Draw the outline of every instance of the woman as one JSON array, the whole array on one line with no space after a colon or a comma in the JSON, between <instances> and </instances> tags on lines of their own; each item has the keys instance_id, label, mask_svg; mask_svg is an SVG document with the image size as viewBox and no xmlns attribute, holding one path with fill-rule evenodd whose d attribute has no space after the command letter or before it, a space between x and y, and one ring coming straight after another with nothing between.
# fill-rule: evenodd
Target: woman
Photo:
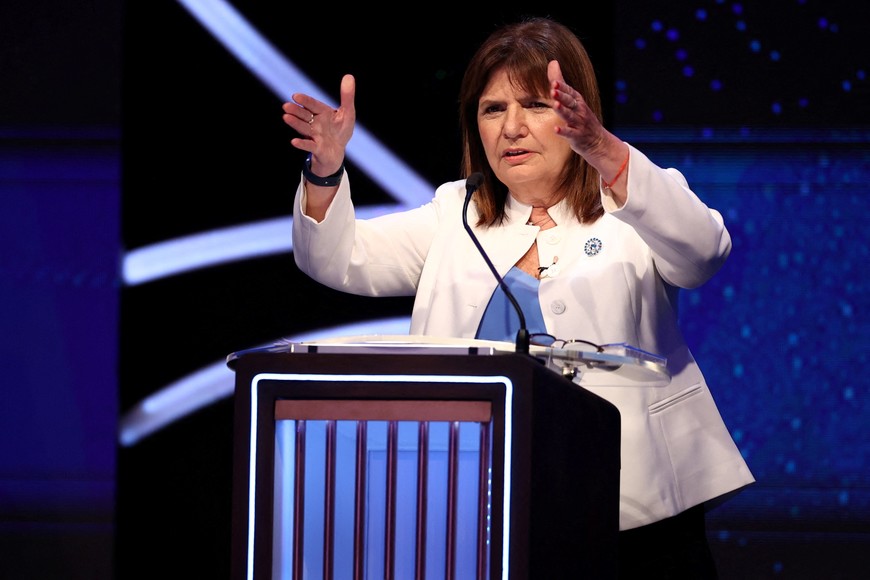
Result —
<instances>
[{"instance_id":1,"label":"woman","mask_svg":"<svg viewBox=\"0 0 870 580\"><path fill-rule=\"evenodd\" d=\"M580 339L597 344L622 342L666 357L673 380L665 387L580 383L617 406L622 416L620 507L620 577L714 578L716 574L705 535L704 508L755 481L719 414L706 383L677 326L677 290L702 285L720 269L731 249L730 237L718 212L707 207L690 189L680 171L658 167L641 152L603 128L599 93L591 62L579 39L566 26L540 17L500 28L482 44L467 68L460 90L460 125L463 144L462 173L482 172L484 178L468 209L468 220L491 261L521 300L530 331L565 339ZM355 121L353 76L342 78L339 110L301 93L284 105L284 121L301 135L290 142L309 154L296 198L293 238L296 263L303 271L329 287L368 296L415 295L410 334L513 340L519 321L460 220L466 192L464 179L440 185L430 203L415 209L369 220L356 220L343 160Z\"/></svg>"}]
</instances>

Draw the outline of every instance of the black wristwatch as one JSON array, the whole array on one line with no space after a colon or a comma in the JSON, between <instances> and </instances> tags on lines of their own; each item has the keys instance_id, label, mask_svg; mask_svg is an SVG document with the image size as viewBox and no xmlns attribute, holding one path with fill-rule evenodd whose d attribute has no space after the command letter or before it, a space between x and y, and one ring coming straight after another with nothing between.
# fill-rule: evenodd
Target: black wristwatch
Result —
<instances>
[{"instance_id":1,"label":"black wristwatch","mask_svg":"<svg viewBox=\"0 0 870 580\"><path fill-rule=\"evenodd\" d=\"M338 186L342 180L344 169L344 162L336 172L331 175L324 177L318 176L311 171L311 164L312 154L309 153L303 165L303 176L308 182L314 185L324 187L329 187Z\"/></svg>"}]
</instances>

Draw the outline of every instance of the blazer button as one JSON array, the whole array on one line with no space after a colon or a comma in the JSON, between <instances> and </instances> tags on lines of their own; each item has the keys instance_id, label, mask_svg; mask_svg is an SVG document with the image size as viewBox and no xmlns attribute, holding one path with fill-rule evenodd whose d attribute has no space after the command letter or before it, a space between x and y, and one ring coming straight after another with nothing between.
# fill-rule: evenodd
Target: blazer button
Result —
<instances>
[{"instance_id":1,"label":"blazer button","mask_svg":"<svg viewBox=\"0 0 870 580\"><path fill-rule=\"evenodd\" d=\"M564 313L566 309L566 304L561 300L556 300L550 303L550 308L552 313L558 315Z\"/></svg>"}]
</instances>

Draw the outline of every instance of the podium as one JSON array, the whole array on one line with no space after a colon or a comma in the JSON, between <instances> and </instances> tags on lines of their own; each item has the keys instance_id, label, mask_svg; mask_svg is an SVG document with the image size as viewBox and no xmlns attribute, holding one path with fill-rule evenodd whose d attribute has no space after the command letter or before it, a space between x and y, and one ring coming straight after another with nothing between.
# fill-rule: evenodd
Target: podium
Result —
<instances>
[{"instance_id":1,"label":"podium","mask_svg":"<svg viewBox=\"0 0 870 580\"><path fill-rule=\"evenodd\" d=\"M232 572L233 579L302 578L452 579L615 578L619 505L620 417L616 407L552 369L538 357L499 348L485 341L468 341L464 344L319 344L291 343L230 354L227 364L235 371Z\"/></svg>"}]
</instances>

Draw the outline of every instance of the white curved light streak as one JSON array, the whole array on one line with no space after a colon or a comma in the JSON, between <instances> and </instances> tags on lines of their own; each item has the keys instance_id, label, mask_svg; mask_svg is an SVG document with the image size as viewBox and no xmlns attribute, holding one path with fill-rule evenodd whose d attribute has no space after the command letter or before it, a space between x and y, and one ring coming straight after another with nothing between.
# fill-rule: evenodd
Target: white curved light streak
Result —
<instances>
[{"instance_id":1,"label":"white curved light streak","mask_svg":"<svg viewBox=\"0 0 870 580\"><path fill-rule=\"evenodd\" d=\"M119 436L121 446L132 446L158 430L212 403L229 396L233 393L235 376L232 370L228 368L226 361L222 360L205 367L172 383L144 399L121 418ZM407 316L362 322L322 329L286 338L282 342L302 342L348 336L379 334L390 335L407 334L410 320Z\"/></svg>"},{"instance_id":2,"label":"white curved light streak","mask_svg":"<svg viewBox=\"0 0 870 580\"><path fill-rule=\"evenodd\" d=\"M196 269L236 260L292 251L292 216L273 219L195 234L132 250L124 256L122 274L125 285L135 285ZM334 107L333 100L315 85L265 39L228 3L221 0L178 0L204 27L280 98L290 100L293 93L302 91ZM120 428L120 443L129 446L172 422L232 393L234 376L223 360L176 381L145 399L122 418ZM364 127L357 125L347 149L348 158L400 203L394 206L358 207L359 217L371 217L406 207L415 207L430 201L434 189L372 136ZM407 333L408 318L374 321L312 332L311 338L374 333L397 334ZM290 341L311 340L301 335Z\"/></svg>"},{"instance_id":3,"label":"white curved light streak","mask_svg":"<svg viewBox=\"0 0 870 580\"><path fill-rule=\"evenodd\" d=\"M191 235L132 250L125 255L122 270L124 282L129 285L135 285L187 271L235 260L291 251L289 236L292 218L277 218L270 220ZM224 1L178 0L182 5L259 79L285 101L295 92L304 92L332 105L332 100L286 59L231 6ZM434 188L380 143L362 125L357 125L347 148L347 156L376 183L398 201L397 206L382 206L359 209L359 217L369 217L393 210L422 205L431 199Z\"/></svg>"},{"instance_id":4,"label":"white curved light streak","mask_svg":"<svg viewBox=\"0 0 870 580\"><path fill-rule=\"evenodd\" d=\"M335 108L334 100L309 80L235 10L229 3L219 0L178 0L184 7L257 77L284 101L289 101L294 92L304 92L326 103ZM406 203L415 204L431 198L432 187L381 144L363 127L363 126L356 124L353 138L348 144L347 152L349 157L368 174L371 179Z\"/></svg>"},{"instance_id":5,"label":"white curved light streak","mask_svg":"<svg viewBox=\"0 0 870 580\"><path fill-rule=\"evenodd\" d=\"M137 285L192 270L216 265L230 261L261 257L267 255L292 251L292 217L280 217L262 221L203 232L157 243L128 252L123 263L123 278L127 285ZM374 217L402 208L395 205L380 205L359 207L355 213L362 218Z\"/></svg>"}]
</instances>

